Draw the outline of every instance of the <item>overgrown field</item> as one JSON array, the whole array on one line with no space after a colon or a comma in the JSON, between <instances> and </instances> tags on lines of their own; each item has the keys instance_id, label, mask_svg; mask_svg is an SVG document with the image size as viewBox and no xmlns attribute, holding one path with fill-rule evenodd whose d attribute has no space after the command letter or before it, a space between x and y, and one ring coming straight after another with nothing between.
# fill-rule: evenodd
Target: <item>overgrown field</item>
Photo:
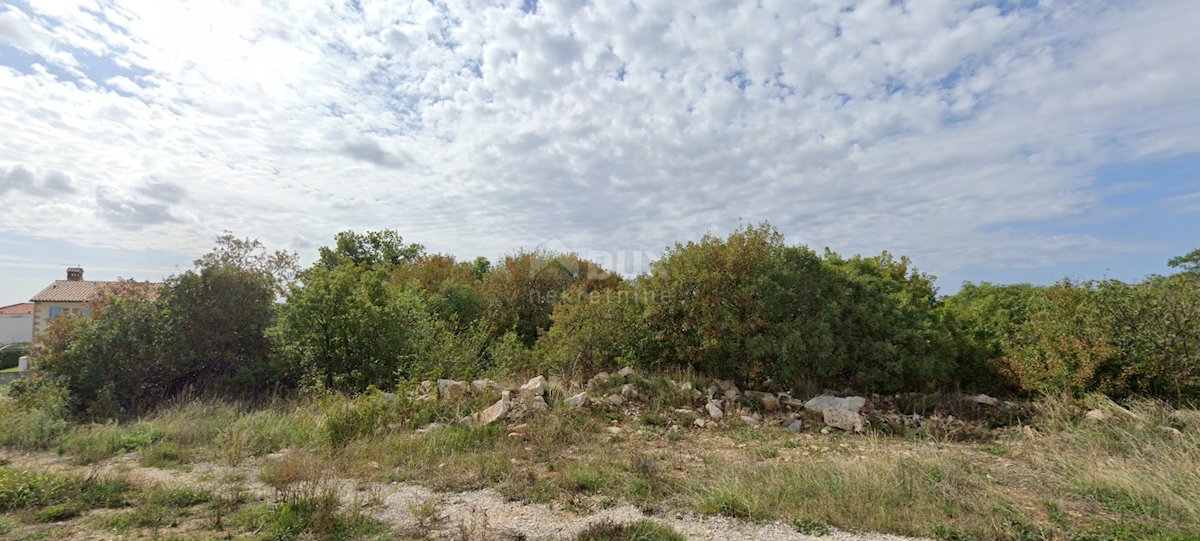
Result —
<instances>
[{"instance_id":1,"label":"overgrown field","mask_svg":"<svg viewBox=\"0 0 1200 541\"><path fill-rule=\"evenodd\" d=\"M521 537L472 514L451 525L440 496L492 488L513 501L547 505L549 514L640 508L659 522L605 522L570 531L581 539L675 539L664 518L727 516L763 528L784 525L813 536L836 529L958 539L1200 539L1200 337L1200 249L1169 262L1179 272L1134 283L1065 280L1052 286L970 284L948 297L904 256L842 256L788 243L767 223L668 247L644 274L629 278L573 253L519 250L492 262L429 253L392 231L342 232L309 268L301 269L296 256L227 234L190 269L157 284L118 282L89 302L90 316L56 318L32 349L34 375L9 385L0 408L0 445L15 453L3 474L1 535L22 539L99 536L272 539L455 538ZM418 505L383 503L419 485L438 491ZM549 389L525 390L516 375L550 375ZM799 401L828 393L839 389L833 408ZM596 379L626 366L634 375ZM122 494L97 500L96 490Z\"/></svg>"},{"instance_id":2,"label":"overgrown field","mask_svg":"<svg viewBox=\"0 0 1200 541\"><path fill-rule=\"evenodd\" d=\"M869 425L863 434L826 429L820 415L799 409L767 411L746 395L729 403L722 421L699 429L705 400L681 390L683 382L701 390L713 382L686 372L617 378L589 391L601 398L631 385L637 396L617 407L601 399L579 408L564 403L584 386L551 379L545 394L548 409L487 425L463 421L524 381L499 384L485 392L431 400L415 394L375 392L352 396L328 392L255 405L183 396L151 414L121 423L76 424L52 409L4 401L0 407L6 428L0 435L12 463L0 470L0 536L12 539L68 538L117 533L129 538L288 539L465 538L463 524L437 523L437 502L404 511L417 527L380 521L376 507L395 482L412 482L446 493L490 487L510 498L583 514L632 503L652 516L721 515L752 521L785 521L802 533L819 534L832 528L953 539L1190 539L1200 538L1200 412L1146 400L1119 405L1099 395L990 406L955 395L892 395L870 398L864 410ZM163 471L192 481L163 485L125 480L129 471ZM48 452L70 459L54 471L25 463ZM624 539L630 528L596 528L582 539ZM805 426L798 433L783 430L796 418ZM641 539L672 539L665 531Z\"/></svg>"}]
</instances>

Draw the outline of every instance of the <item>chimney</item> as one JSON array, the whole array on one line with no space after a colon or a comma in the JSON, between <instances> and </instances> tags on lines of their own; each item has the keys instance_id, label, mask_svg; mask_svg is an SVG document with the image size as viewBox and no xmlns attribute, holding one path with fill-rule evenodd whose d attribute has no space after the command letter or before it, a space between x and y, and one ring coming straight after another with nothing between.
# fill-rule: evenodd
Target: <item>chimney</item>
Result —
<instances>
[{"instance_id":1,"label":"chimney","mask_svg":"<svg viewBox=\"0 0 1200 541\"><path fill-rule=\"evenodd\" d=\"M83 276L84 270L81 268L74 267L67 269L67 281L83 281Z\"/></svg>"}]
</instances>

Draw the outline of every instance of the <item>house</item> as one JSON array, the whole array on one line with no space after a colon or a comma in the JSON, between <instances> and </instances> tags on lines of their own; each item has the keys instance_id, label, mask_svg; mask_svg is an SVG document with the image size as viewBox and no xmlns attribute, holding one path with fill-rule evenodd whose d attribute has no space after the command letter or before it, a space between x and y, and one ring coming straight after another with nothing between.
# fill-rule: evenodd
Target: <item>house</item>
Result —
<instances>
[{"instance_id":1,"label":"house","mask_svg":"<svg viewBox=\"0 0 1200 541\"><path fill-rule=\"evenodd\" d=\"M33 322L35 305L31 303L22 303L8 306L0 307L0 346L10 344L31 342L33 338Z\"/></svg>"},{"instance_id":2,"label":"house","mask_svg":"<svg viewBox=\"0 0 1200 541\"><path fill-rule=\"evenodd\" d=\"M34 304L32 333L35 337L47 329L50 321L61 315L89 315L90 311L87 307L88 302L121 282L105 281L88 281L83 279L84 272L83 268L68 268L67 279L56 281L36 295L31 300ZM154 289L162 284L149 284Z\"/></svg>"}]
</instances>

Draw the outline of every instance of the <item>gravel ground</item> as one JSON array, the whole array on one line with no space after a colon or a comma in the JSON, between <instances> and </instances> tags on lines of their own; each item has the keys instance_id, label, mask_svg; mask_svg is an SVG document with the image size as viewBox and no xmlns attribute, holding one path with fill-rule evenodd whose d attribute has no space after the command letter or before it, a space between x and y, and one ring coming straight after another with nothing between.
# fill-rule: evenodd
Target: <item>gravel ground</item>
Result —
<instances>
[{"instance_id":1,"label":"gravel ground","mask_svg":"<svg viewBox=\"0 0 1200 541\"><path fill-rule=\"evenodd\" d=\"M626 505L583 516L541 504L528 504L511 501L491 489L459 493L438 493L412 483L364 485L355 481L337 482L344 502L358 502L372 498L383 502L363 509L400 531L415 531L418 525L413 510L433 498L438 500L439 517L429 529L429 538L481 541L499 541L524 538L530 541L571 539L589 525L602 521L629 523L646 519L670 526L690 540L735 541L798 541L811 540L834 541L912 541L916 539L882 534L854 534L833 530L827 535L817 537L798 533L783 522L755 523L724 517L703 517L686 514L663 516L647 516L634 507ZM83 468L70 465L69 457L48 453L0 453L0 458L10 461L12 466L49 470L100 473L118 472L140 482L179 486L184 485L218 491L222 489L221 477L239 473L244 479L239 488L267 498L271 491L256 479L257 468L252 465L233 467L215 464L196 464L188 471L141 467L132 455ZM463 535L463 529L473 532L468 536Z\"/></svg>"},{"instance_id":2,"label":"gravel ground","mask_svg":"<svg viewBox=\"0 0 1200 541\"><path fill-rule=\"evenodd\" d=\"M517 534L529 540L570 540L590 524L605 520L620 523L630 523L645 519L670 526L690 540L802 541L807 540L840 541L911 541L915 539L881 534L854 534L833 530L828 535L817 537L798 533L789 525L779 522L759 524L723 517L700 517L685 515L648 517L632 506L621 506L585 516L563 512L541 504L527 504L509 501L491 489L455 494L439 494L413 484L395 485L378 512L379 519L402 528L415 528L416 522L412 510L432 498L440 498L441 519L432 533L436 535L441 532L461 539L460 527L474 530L478 536L486 523L487 532L480 539L520 538Z\"/></svg>"}]
</instances>

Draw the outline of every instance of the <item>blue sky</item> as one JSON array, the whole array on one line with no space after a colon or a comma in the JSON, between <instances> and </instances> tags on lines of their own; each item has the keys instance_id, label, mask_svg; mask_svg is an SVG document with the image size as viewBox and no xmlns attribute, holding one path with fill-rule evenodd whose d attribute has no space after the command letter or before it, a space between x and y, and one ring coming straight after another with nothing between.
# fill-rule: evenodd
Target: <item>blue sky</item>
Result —
<instances>
[{"instance_id":1,"label":"blue sky","mask_svg":"<svg viewBox=\"0 0 1200 541\"><path fill-rule=\"evenodd\" d=\"M833 0L731 0L724 2L541 0L322 1L281 3L225 0L0 0L0 241L0 305L23 301L77 263L94 279L158 279L186 268L223 231L262 239L271 248L297 250L308 260L340 230L391 228L431 249L469 258L547 244L627 259L626 271L639 270L631 255L659 252L667 244L768 219L792 241L847 254L886 251L909 255L950 293L964 280L1049 283L1061 277L1134 279L1166 271L1165 260L1200 246L1200 149L1200 4L1192 0L1121 1Z\"/></svg>"}]
</instances>

